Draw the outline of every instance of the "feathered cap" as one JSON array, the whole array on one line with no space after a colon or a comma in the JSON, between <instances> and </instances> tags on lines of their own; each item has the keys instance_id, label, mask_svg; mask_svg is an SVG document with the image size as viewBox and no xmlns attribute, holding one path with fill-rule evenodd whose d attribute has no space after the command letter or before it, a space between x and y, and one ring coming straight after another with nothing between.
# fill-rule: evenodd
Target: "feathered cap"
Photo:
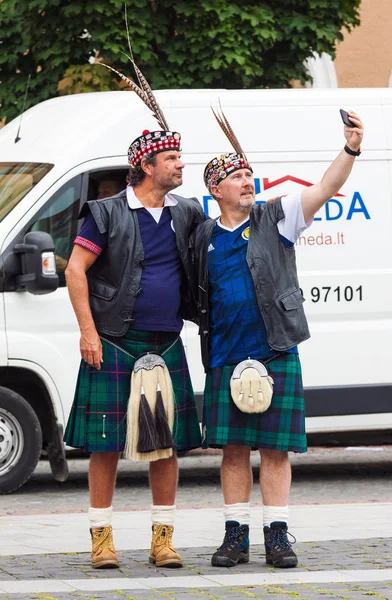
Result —
<instances>
[{"instance_id":1,"label":"feathered cap","mask_svg":"<svg viewBox=\"0 0 392 600\"><path fill-rule=\"evenodd\" d=\"M219 155L210 161L205 168L204 173L204 180L205 184L208 189L219 183L229 175L237 170L246 168L254 172L240 144L220 105L220 113L211 107L211 109L219 125L225 134L227 138L233 147L234 152L230 153L226 153Z\"/></svg>"},{"instance_id":2,"label":"feathered cap","mask_svg":"<svg viewBox=\"0 0 392 600\"><path fill-rule=\"evenodd\" d=\"M134 91L150 110L162 129L151 132L146 130L130 144L128 151L128 161L133 169L141 162L142 157L156 153L169 150L181 150L180 145L181 137L180 133L169 130L169 127L161 109L146 79L134 61L130 40L127 18L127 13L125 7L125 18L130 56L128 56L135 70L139 85L112 67L101 62L98 63L109 69L115 73L128 84L130 88Z\"/></svg>"},{"instance_id":3,"label":"feathered cap","mask_svg":"<svg viewBox=\"0 0 392 600\"><path fill-rule=\"evenodd\" d=\"M132 168L135 168L140 162L143 157L151 154L169 150L181 150L180 145L181 137L178 132L164 131L152 131L144 130L141 136L137 137L131 144L128 150L128 161Z\"/></svg>"}]
</instances>

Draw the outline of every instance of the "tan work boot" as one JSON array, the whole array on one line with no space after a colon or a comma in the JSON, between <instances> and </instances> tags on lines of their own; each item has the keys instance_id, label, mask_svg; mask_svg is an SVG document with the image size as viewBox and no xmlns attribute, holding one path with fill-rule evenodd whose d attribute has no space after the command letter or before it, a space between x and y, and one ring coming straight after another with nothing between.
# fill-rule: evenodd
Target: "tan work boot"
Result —
<instances>
[{"instance_id":1,"label":"tan work boot","mask_svg":"<svg viewBox=\"0 0 392 600\"><path fill-rule=\"evenodd\" d=\"M182 567L182 560L179 554L174 549L172 543L173 527L171 526L153 524L152 529L152 540L149 561L151 563L155 563L157 567L177 568Z\"/></svg>"},{"instance_id":2,"label":"tan work boot","mask_svg":"<svg viewBox=\"0 0 392 600\"><path fill-rule=\"evenodd\" d=\"M92 540L92 550L91 559L93 568L119 568L119 562L114 547L112 532L112 526L106 526L104 527L95 527L90 529L90 532Z\"/></svg>"}]
</instances>

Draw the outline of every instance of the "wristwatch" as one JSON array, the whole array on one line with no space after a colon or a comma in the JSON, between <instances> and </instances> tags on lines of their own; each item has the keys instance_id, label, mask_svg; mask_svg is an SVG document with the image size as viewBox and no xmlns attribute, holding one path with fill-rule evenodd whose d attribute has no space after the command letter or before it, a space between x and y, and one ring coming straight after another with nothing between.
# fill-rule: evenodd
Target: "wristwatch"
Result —
<instances>
[{"instance_id":1,"label":"wristwatch","mask_svg":"<svg viewBox=\"0 0 392 600\"><path fill-rule=\"evenodd\" d=\"M345 145L344 148L345 152L352 156L356 156L354 157L360 156L361 152L360 148L358 151L356 151L352 150L348 145Z\"/></svg>"}]
</instances>

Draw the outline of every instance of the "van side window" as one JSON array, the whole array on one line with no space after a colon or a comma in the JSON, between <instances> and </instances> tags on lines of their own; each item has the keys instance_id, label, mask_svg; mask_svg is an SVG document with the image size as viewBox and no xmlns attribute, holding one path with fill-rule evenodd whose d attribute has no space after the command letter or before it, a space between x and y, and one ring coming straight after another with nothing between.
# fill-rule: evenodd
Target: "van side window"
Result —
<instances>
[{"instance_id":1,"label":"van side window","mask_svg":"<svg viewBox=\"0 0 392 600\"><path fill-rule=\"evenodd\" d=\"M60 286L64 287L66 285L64 272L72 249L74 239L77 235L80 225L78 217L80 206L82 183L82 175L78 175L68 182L53 195L49 201L38 214L38 218L29 229L29 231L43 231L48 233L52 236L55 247L56 262L57 272L59 276Z\"/></svg>"},{"instance_id":2,"label":"van side window","mask_svg":"<svg viewBox=\"0 0 392 600\"><path fill-rule=\"evenodd\" d=\"M126 188L128 169L120 168L112 169L92 171L89 174L89 178L87 196L87 200L103 199L117 194Z\"/></svg>"}]
</instances>

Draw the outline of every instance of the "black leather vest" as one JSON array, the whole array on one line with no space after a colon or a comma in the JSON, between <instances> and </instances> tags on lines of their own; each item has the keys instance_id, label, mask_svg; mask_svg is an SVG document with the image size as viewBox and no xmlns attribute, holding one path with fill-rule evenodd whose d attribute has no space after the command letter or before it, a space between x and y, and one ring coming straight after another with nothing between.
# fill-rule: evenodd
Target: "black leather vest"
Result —
<instances>
[{"instance_id":1,"label":"black leather vest","mask_svg":"<svg viewBox=\"0 0 392 600\"><path fill-rule=\"evenodd\" d=\"M129 208L125 190L115 196L101 200L88 201L88 205L100 232L108 235L108 245L87 273L90 305L94 321L98 331L109 335L120 336L124 335L130 326L136 298L140 291L140 283L143 267L144 255L136 211ZM183 268L183 279L181 293L181 316L185 319L197 322L197 314L196 305L191 286L192 271L189 250L189 238L195 227L205 219L202 208L196 197L188 199L171 194L178 204L169 207L175 229L177 246Z\"/></svg>"},{"instance_id":2,"label":"black leather vest","mask_svg":"<svg viewBox=\"0 0 392 600\"><path fill-rule=\"evenodd\" d=\"M303 307L304 299L299 288L296 265L295 250L284 245L281 240L277 224L284 216L280 198L266 204L255 205L250 214L250 234L246 258L253 280L259 309L266 327L268 344L275 350L284 351L289 349L310 337L308 326ZM208 369L209 326L208 261L208 248L216 222L216 218L201 224L195 232L193 242L193 251L200 323L199 333L201 337L202 358L204 367Z\"/></svg>"}]
</instances>

